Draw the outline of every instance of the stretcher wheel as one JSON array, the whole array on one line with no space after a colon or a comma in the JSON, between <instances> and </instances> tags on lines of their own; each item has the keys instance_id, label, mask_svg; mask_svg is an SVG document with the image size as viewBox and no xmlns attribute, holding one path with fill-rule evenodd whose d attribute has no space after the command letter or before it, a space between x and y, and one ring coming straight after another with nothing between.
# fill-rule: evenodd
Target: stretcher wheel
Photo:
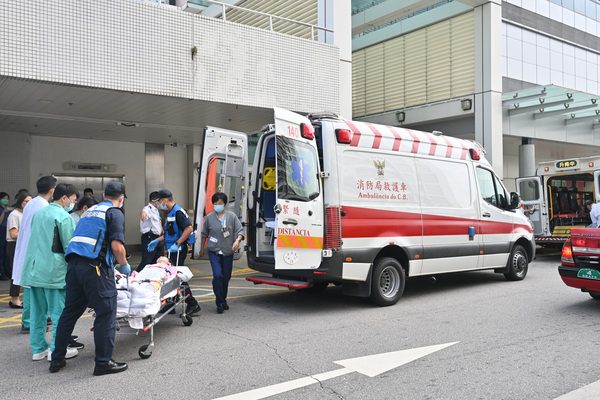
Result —
<instances>
[{"instance_id":1,"label":"stretcher wheel","mask_svg":"<svg viewBox=\"0 0 600 400\"><path fill-rule=\"evenodd\" d=\"M147 359L152 356L152 352L147 353L146 350L148 349L148 345L144 345L140 347L138 351L138 355L143 359Z\"/></svg>"},{"instance_id":2,"label":"stretcher wheel","mask_svg":"<svg viewBox=\"0 0 600 400\"><path fill-rule=\"evenodd\" d=\"M184 325L187 326L188 326L192 325L193 321L193 318L191 316L187 315L181 315L181 319L182 319Z\"/></svg>"}]
</instances>

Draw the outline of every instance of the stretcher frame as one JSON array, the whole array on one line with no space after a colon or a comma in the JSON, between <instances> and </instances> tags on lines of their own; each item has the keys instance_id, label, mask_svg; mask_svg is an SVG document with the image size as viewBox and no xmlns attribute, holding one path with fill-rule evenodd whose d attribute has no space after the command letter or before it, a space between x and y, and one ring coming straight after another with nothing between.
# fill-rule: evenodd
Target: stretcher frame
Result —
<instances>
[{"instance_id":1,"label":"stretcher frame","mask_svg":"<svg viewBox=\"0 0 600 400\"><path fill-rule=\"evenodd\" d=\"M182 305L182 312L179 316L185 326L191 326L193 322L193 318L186 313L187 305L185 301L189 295L183 295L185 292L185 282L177 275L160 287L160 297L163 308L156 314L144 316L134 316L130 314L133 297L129 284L129 275L128 279L127 291L131 292L129 309L126 315L116 318L117 327L117 331L120 331L122 323L128 322L130 318L141 318L145 327L136 330L136 335L138 335L140 330L144 332L150 331L150 336L149 343L141 346L138 350L138 354L142 359L146 359L151 356L155 346L154 339L154 326L160 322L164 316L175 310L177 306ZM176 299L171 306L167 310L163 310L167 299ZM177 295L167 298L166 296L175 290Z\"/></svg>"}]
</instances>

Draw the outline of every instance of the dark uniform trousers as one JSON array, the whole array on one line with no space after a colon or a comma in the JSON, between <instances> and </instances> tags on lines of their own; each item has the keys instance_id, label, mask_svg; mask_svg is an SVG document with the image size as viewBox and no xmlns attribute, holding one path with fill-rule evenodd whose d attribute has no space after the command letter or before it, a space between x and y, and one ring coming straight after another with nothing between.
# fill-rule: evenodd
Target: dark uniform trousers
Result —
<instances>
[{"instance_id":1,"label":"dark uniform trousers","mask_svg":"<svg viewBox=\"0 0 600 400\"><path fill-rule=\"evenodd\" d=\"M156 239L160 236L155 234L150 231L141 235L142 255L142 260L137 268L137 272L141 272L145 266L151 264L155 264L161 252L159 249L161 248L161 244L157 245L154 251L148 251L147 247L152 240Z\"/></svg>"},{"instance_id":2,"label":"dark uniform trousers","mask_svg":"<svg viewBox=\"0 0 600 400\"><path fill-rule=\"evenodd\" d=\"M113 269L104 265L99 268L100 273L99 277L96 269L90 265L92 260L72 254L69 260L66 277L66 293L65 306L59 321L56 334L55 349L52 355L54 361L65 359L67 346L76 323L86 309L88 304L92 305L96 315L94 325L95 359L96 365L105 365L111 360L114 348L116 325L116 303L117 293Z\"/></svg>"}]
</instances>

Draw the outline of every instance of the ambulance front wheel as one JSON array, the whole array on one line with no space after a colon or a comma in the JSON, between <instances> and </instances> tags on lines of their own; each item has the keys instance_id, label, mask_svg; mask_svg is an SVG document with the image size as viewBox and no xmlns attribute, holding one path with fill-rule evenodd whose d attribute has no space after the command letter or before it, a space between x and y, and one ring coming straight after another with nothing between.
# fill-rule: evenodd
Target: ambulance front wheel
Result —
<instances>
[{"instance_id":1,"label":"ambulance front wheel","mask_svg":"<svg viewBox=\"0 0 600 400\"><path fill-rule=\"evenodd\" d=\"M374 303L381 306L388 306L396 304L402 295L405 287L405 272L401 265L396 259L389 257L384 257L376 260L374 264L372 275L372 283L370 300Z\"/></svg>"},{"instance_id":2,"label":"ambulance front wheel","mask_svg":"<svg viewBox=\"0 0 600 400\"><path fill-rule=\"evenodd\" d=\"M527 254L524 248L520 245L515 245L511 253L507 263L507 271L504 275L506 279L512 281L516 281L523 280L527 274L528 270L528 261Z\"/></svg>"}]
</instances>

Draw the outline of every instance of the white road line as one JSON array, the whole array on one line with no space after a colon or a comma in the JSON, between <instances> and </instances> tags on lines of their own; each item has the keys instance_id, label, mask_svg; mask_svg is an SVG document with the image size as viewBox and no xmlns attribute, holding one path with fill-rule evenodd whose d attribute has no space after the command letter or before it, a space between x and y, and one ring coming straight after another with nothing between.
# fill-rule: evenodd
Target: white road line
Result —
<instances>
[{"instance_id":1,"label":"white road line","mask_svg":"<svg viewBox=\"0 0 600 400\"><path fill-rule=\"evenodd\" d=\"M554 400L597 400L600 396L600 380L583 387L568 393L557 398Z\"/></svg>"}]
</instances>

